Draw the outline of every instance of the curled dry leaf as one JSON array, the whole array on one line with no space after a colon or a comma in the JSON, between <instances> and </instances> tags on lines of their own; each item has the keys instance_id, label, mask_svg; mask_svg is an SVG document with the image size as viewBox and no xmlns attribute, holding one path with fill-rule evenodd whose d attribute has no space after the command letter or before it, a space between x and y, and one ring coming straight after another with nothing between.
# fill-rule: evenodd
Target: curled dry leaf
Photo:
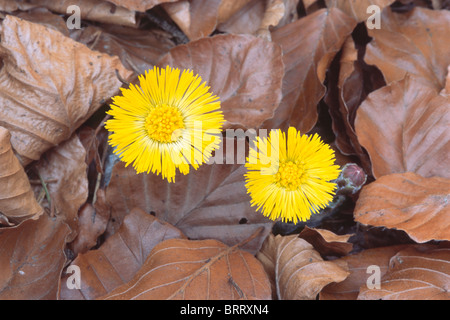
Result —
<instances>
[{"instance_id":1,"label":"curled dry leaf","mask_svg":"<svg viewBox=\"0 0 450 320\"><path fill-rule=\"evenodd\" d=\"M366 98L370 92L386 85L381 74L376 68L368 66L363 62L360 56L363 49L357 47L352 37L348 37L343 46L339 61L335 61L331 67L332 71L328 75L328 89L325 97L325 101L329 107L329 111L332 119L332 128L336 138L336 145L343 154L348 155L356 155L359 159L363 168L368 172L371 172L371 166L369 158L367 154L362 148L357 137L354 126L356 113L360 105Z\"/></svg>"},{"instance_id":2,"label":"curled dry leaf","mask_svg":"<svg viewBox=\"0 0 450 320\"><path fill-rule=\"evenodd\" d=\"M92 51L82 44L76 42L55 30L8 15L3 21L1 35L1 49L4 65L0 72L0 125L10 130L12 136L11 143L23 165L29 164L33 160L38 160L42 153L68 139L76 129L98 109L104 101L117 92L121 84L117 77L115 69L125 79L132 74L122 66L118 58Z\"/></svg>"},{"instance_id":3,"label":"curled dry leaf","mask_svg":"<svg viewBox=\"0 0 450 320\"><path fill-rule=\"evenodd\" d=\"M45 156L37 163L36 167L43 180L56 180L56 182L48 183L47 188L51 198L50 209L55 211L56 215L63 217L65 222L69 225L72 230L71 234L68 238L68 242L72 241L77 234L78 224L78 210L87 201L88 193L87 166L85 162L86 152L77 135L75 133L69 140L65 141L55 148L47 152Z\"/></svg>"},{"instance_id":4,"label":"curled dry leaf","mask_svg":"<svg viewBox=\"0 0 450 320\"><path fill-rule=\"evenodd\" d=\"M97 200L94 205L87 203L80 208L78 218L78 233L74 241L70 243L69 247L76 257L80 253L85 253L97 244L98 238L105 232L110 216L109 206L106 205L105 194L104 190L99 189L97 193Z\"/></svg>"},{"instance_id":5,"label":"curled dry leaf","mask_svg":"<svg viewBox=\"0 0 450 320\"><path fill-rule=\"evenodd\" d=\"M372 12L367 12L369 7L370 6L374 5L381 9L382 9L392 4L396 0L360 0L356 1L340 0L325 0L326 4L328 8L337 8L341 10L356 20L358 23L366 21L372 14Z\"/></svg>"},{"instance_id":6,"label":"curled dry leaf","mask_svg":"<svg viewBox=\"0 0 450 320\"><path fill-rule=\"evenodd\" d=\"M61 15L55 14L46 9L47 8L40 7L24 11L15 12L17 17L34 23L38 23L57 30L66 36L70 35L66 23Z\"/></svg>"},{"instance_id":7,"label":"curled dry leaf","mask_svg":"<svg viewBox=\"0 0 450 320\"><path fill-rule=\"evenodd\" d=\"M271 298L270 282L261 264L254 256L247 252L239 250L238 246L229 247L216 240L194 240L172 239L158 244L152 251L143 266L131 281L100 299L131 300L138 299L153 300L157 299L198 300L233 300L250 298L261 300L267 300Z\"/></svg>"},{"instance_id":8,"label":"curled dry leaf","mask_svg":"<svg viewBox=\"0 0 450 320\"><path fill-rule=\"evenodd\" d=\"M68 14L68 6L77 5L80 9L80 15L82 19L106 23L117 24L127 26L136 26L136 15L134 11L131 11L123 7L118 7L111 3L106 1L92 0L76 0L78 1L68 0L53 1L51 0L26 0L27 4L39 7L45 7L50 10L64 15ZM19 7L23 10L22 5ZM73 13L73 11L69 13Z\"/></svg>"},{"instance_id":9,"label":"curled dry leaf","mask_svg":"<svg viewBox=\"0 0 450 320\"><path fill-rule=\"evenodd\" d=\"M13 222L19 222L25 219L42 214L43 210L36 200L27 175L19 161L14 154L10 142L11 135L7 129L0 127L0 212L7 217L7 219Z\"/></svg>"},{"instance_id":10,"label":"curled dry leaf","mask_svg":"<svg viewBox=\"0 0 450 320\"><path fill-rule=\"evenodd\" d=\"M338 235L328 230L324 229L310 228L306 225L305 228L300 232L299 237L305 240L311 244L322 256L342 255L346 255L353 249L353 244L348 242L349 238L353 235Z\"/></svg>"},{"instance_id":11,"label":"curled dry leaf","mask_svg":"<svg viewBox=\"0 0 450 320\"><path fill-rule=\"evenodd\" d=\"M271 41L271 36L269 28L273 26L277 26L285 14L286 9L285 4L283 0L267 0L266 8L264 14L263 18L257 31L256 30L256 35L264 38Z\"/></svg>"},{"instance_id":12,"label":"curled dry leaf","mask_svg":"<svg viewBox=\"0 0 450 320\"><path fill-rule=\"evenodd\" d=\"M407 13L395 13L388 9L383 11L381 21L382 29L369 30L369 36L374 39L367 47L365 60L368 64L377 66L382 72L387 83L402 80L408 73L417 77L438 91L445 87L445 81L447 74L447 68L450 64L450 42L447 37L450 32L450 11L442 10L430 10L422 8L417 8Z\"/></svg>"},{"instance_id":13,"label":"curled dry leaf","mask_svg":"<svg viewBox=\"0 0 450 320\"><path fill-rule=\"evenodd\" d=\"M25 221L18 226L4 229L0 229L0 269L0 300L36 300L41 299L56 300L58 296L58 292L61 274L63 268L66 260L64 252L64 248L66 241L66 237L70 231L66 224L63 223L61 219L52 219L46 214L42 214L38 220L30 219Z\"/></svg>"},{"instance_id":14,"label":"curled dry leaf","mask_svg":"<svg viewBox=\"0 0 450 320\"><path fill-rule=\"evenodd\" d=\"M116 234L110 237L96 250L91 250L84 254L80 254L71 264L79 267L82 275L81 280L81 290L69 290L66 285L61 286L61 299L68 300L94 299L107 294L116 288L131 280L143 265L148 255L157 244L165 240L176 238L185 238L185 236L176 228L159 220L151 215L139 209L134 209L125 218L121 227ZM62 282L65 283L67 275L63 277Z\"/></svg>"},{"instance_id":15,"label":"curled dry leaf","mask_svg":"<svg viewBox=\"0 0 450 320\"><path fill-rule=\"evenodd\" d=\"M160 4L170 2L174 2L179 0L106 0L109 2L113 3L118 6L123 7L129 10L134 11L144 12Z\"/></svg>"},{"instance_id":16,"label":"curled dry leaf","mask_svg":"<svg viewBox=\"0 0 450 320\"><path fill-rule=\"evenodd\" d=\"M281 1L277 0L250 0L235 13L226 19L219 21L221 22L217 27L218 30L222 32L238 34L251 34L255 35L260 29L260 33L267 39L271 39L270 31L276 28L278 28L297 20L298 16L297 11L297 7L299 0L285 0Z\"/></svg>"},{"instance_id":17,"label":"curled dry leaf","mask_svg":"<svg viewBox=\"0 0 450 320\"><path fill-rule=\"evenodd\" d=\"M202 39L178 46L170 50L168 54L159 61L158 65L163 67L167 65L183 69L190 69L201 76L204 81L211 87L211 91L220 98L222 111L226 120L225 128L235 127L252 128L259 128L264 121L272 117L281 99L282 80L284 69L281 50L279 46L271 42L249 35L218 35L213 37Z\"/></svg>"},{"instance_id":18,"label":"curled dry leaf","mask_svg":"<svg viewBox=\"0 0 450 320\"><path fill-rule=\"evenodd\" d=\"M225 33L236 34L250 34L254 35L258 29L261 24L262 19L264 15L265 9L265 1L255 0L250 0L238 11L227 19L223 21L217 26L217 30Z\"/></svg>"},{"instance_id":19,"label":"curled dry leaf","mask_svg":"<svg viewBox=\"0 0 450 320\"><path fill-rule=\"evenodd\" d=\"M408 75L404 80L392 83L370 94L358 109L355 124L356 132L361 145L368 151L372 164L372 170L375 178L392 173L415 172L425 177L438 176L450 178L450 170L448 170L448 162L450 151L450 114L449 110L450 102L450 97L439 95L438 91L425 85L418 79Z\"/></svg>"},{"instance_id":20,"label":"curled dry leaf","mask_svg":"<svg viewBox=\"0 0 450 320\"><path fill-rule=\"evenodd\" d=\"M113 56L115 55L119 57L122 63L128 70L132 70L137 74L141 74L155 65L162 55L166 54L175 44L169 39L169 35L162 31L154 30L143 30L114 25L109 25L105 24L100 26L88 26L84 28L71 31L71 38L86 45L91 49L106 53Z\"/></svg>"},{"instance_id":21,"label":"curled dry leaf","mask_svg":"<svg viewBox=\"0 0 450 320\"><path fill-rule=\"evenodd\" d=\"M348 267L349 275L344 281L337 283L333 283L328 285L321 291L319 296L321 300L356 300L358 296L361 287L365 286L372 273L368 273L367 271L370 266L378 266L380 269L380 277L382 277L388 270L390 260L396 253L405 248L405 245L397 245L399 246L380 247L378 248L368 249L355 254L348 255L333 261L335 263L343 267Z\"/></svg>"},{"instance_id":22,"label":"curled dry leaf","mask_svg":"<svg viewBox=\"0 0 450 320\"><path fill-rule=\"evenodd\" d=\"M421 248L409 247L399 252L390 259L389 268L386 274L383 276L380 289L369 289L363 285L358 296L358 300L450 300L450 248L431 248L425 249Z\"/></svg>"},{"instance_id":23,"label":"curled dry leaf","mask_svg":"<svg viewBox=\"0 0 450 320\"><path fill-rule=\"evenodd\" d=\"M137 174L130 165L127 169L122 162L116 164L113 169L111 181L106 189L107 200L111 206L111 216L114 221L109 228L109 234L113 234L132 207L138 207L147 212L153 212L157 218L168 222L181 230L191 239L216 239L230 246L234 245L242 241L262 226L266 229L261 234L242 248L253 253L257 252L274 223L250 206L250 199L246 191L244 178L245 168L241 163L245 163L245 157L230 159L231 154L238 155L243 149L226 149L232 143L228 139L225 147L216 151L215 158L216 164L205 164L187 175L177 174L175 183L170 183L155 174ZM248 148L243 143L237 142L236 147Z\"/></svg>"},{"instance_id":24,"label":"curled dry leaf","mask_svg":"<svg viewBox=\"0 0 450 320\"><path fill-rule=\"evenodd\" d=\"M257 255L272 282L272 290L276 298L282 300L315 300L317 295L323 287L331 283L343 281L348 275L346 267L342 267L330 261L324 261L309 243L296 235L288 236L274 236L271 234L266 239L260 251Z\"/></svg>"},{"instance_id":25,"label":"curled dry leaf","mask_svg":"<svg viewBox=\"0 0 450 320\"><path fill-rule=\"evenodd\" d=\"M175 2L162 4L163 7L171 18L179 27L190 40L196 40L211 35L216 28L218 21L219 10L222 0L184 0Z\"/></svg>"},{"instance_id":26,"label":"curled dry leaf","mask_svg":"<svg viewBox=\"0 0 450 320\"><path fill-rule=\"evenodd\" d=\"M282 92L283 97L280 105L277 109L273 118L265 121L263 127L268 128L274 128L294 126L303 133L309 132L317 122L318 116L317 106L324 95L326 90L323 84L325 80L326 72L336 54L341 48L345 40L351 33L356 25L355 21L338 9L323 9L276 30L272 34L272 40L283 48L283 60L286 72L284 76Z\"/></svg>"},{"instance_id":27,"label":"curled dry leaf","mask_svg":"<svg viewBox=\"0 0 450 320\"><path fill-rule=\"evenodd\" d=\"M252 0L222 0L219 8L218 15L218 19L219 23L226 21L236 14Z\"/></svg>"},{"instance_id":28,"label":"curled dry leaf","mask_svg":"<svg viewBox=\"0 0 450 320\"><path fill-rule=\"evenodd\" d=\"M356 221L367 225L378 226L403 230L415 241L421 243L433 240L450 240L450 179L438 177L424 178L418 174L409 173L387 175L380 178L363 188L356 205L354 213Z\"/></svg>"}]
</instances>

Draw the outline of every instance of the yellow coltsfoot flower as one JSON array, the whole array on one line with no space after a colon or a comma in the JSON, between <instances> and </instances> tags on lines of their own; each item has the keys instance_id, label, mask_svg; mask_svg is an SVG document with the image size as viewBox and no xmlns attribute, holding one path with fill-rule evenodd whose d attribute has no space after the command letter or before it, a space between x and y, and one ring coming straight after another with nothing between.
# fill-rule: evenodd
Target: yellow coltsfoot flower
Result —
<instances>
[{"instance_id":1,"label":"yellow coltsfoot flower","mask_svg":"<svg viewBox=\"0 0 450 320\"><path fill-rule=\"evenodd\" d=\"M291 222L306 221L310 218L312 213L316 213L327 206L333 199L337 184L330 182L339 176L339 166L334 165L335 158L334 152L328 145L323 143L317 134L310 136L302 135L295 128L289 127L287 136L279 130L272 130L268 138L257 137L255 148L251 148L246 163L247 173L245 174L247 191L251 198L251 206L257 206L257 210L261 209L263 214L273 220L280 218L284 222Z\"/></svg>"},{"instance_id":2,"label":"yellow coltsfoot flower","mask_svg":"<svg viewBox=\"0 0 450 320\"><path fill-rule=\"evenodd\" d=\"M224 120L220 107L219 98L210 94L209 89L198 75L194 76L192 71L185 70L181 73L179 69L173 69L169 67L162 69L155 67L139 77L139 86L131 84L128 89L121 89L123 95L112 97L113 103L107 113L113 117L105 123L106 129L112 132L109 138L109 144L115 148L114 153L119 155L126 165L132 164L137 173L143 172L160 174L170 182L174 182L177 168L183 174L189 173L190 164L196 169L210 158L213 151L219 147L221 141L220 137Z\"/></svg>"}]
</instances>

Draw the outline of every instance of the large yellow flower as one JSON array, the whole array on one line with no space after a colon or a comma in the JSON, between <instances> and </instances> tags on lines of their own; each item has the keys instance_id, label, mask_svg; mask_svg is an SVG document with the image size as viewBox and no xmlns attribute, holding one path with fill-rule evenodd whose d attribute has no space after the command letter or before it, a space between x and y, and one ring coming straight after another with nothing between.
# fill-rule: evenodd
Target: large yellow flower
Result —
<instances>
[{"instance_id":1,"label":"large yellow flower","mask_svg":"<svg viewBox=\"0 0 450 320\"><path fill-rule=\"evenodd\" d=\"M287 136L279 130L272 130L268 138L258 137L254 147L250 149L249 156L246 163L247 173L245 174L247 191L251 197L251 203L266 216L273 220L280 218L285 222L291 222L306 221L311 217L311 213L315 213L324 208L332 201L336 186L332 181L339 176L339 166L334 165L334 151L327 145L323 143L317 134L311 136L301 135L295 128L290 127Z\"/></svg>"},{"instance_id":2,"label":"large yellow flower","mask_svg":"<svg viewBox=\"0 0 450 320\"><path fill-rule=\"evenodd\" d=\"M220 144L220 137L224 120L220 107L219 98L210 94L209 89L198 75L194 76L192 71L185 70L181 73L179 69L173 69L169 67L162 69L155 67L139 77L139 86L131 84L128 89L121 89L123 95L112 97L113 103L107 113L113 117L106 122L105 127L112 132L108 141L115 148L114 152L119 155L126 165L132 164L137 173L148 172L160 174L170 182L174 181L177 168L182 174L187 174L191 165L196 169L210 158L211 154Z\"/></svg>"}]
</instances>

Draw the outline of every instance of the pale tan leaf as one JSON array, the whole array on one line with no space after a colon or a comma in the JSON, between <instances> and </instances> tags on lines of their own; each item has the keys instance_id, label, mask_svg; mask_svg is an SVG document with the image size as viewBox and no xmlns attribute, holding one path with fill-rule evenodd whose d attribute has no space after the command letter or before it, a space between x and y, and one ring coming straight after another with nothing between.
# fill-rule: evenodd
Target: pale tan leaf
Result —
<instances>
[{"instance_id":1,"label":"pale tan leaf","mask_svg":"<svg viewBox=\"0 0 450 320\"><path fill-rule=\"evenodd\" d=\"M42 214L43 210L36 200L27 176L21 164L14 154L10 142L11 135L7 129L0 127L0 212L7 217L9 221L16 223L28 218Z\"/></svg>"},{"instance_id":2,"label":"pale tan leaf","mask_svg":"<svg viewBox=\"0 0 450 320\"><path fill-rule=\"evenodd\" d=\"M296 235L288 236L274 236L271 234L266 239L257 257L263 265L272 282L272 289L276 294L276 298L283 300L314 300L323 287L331 283L343 281L349 274L346 269L330 261L324 261L309 243Z\"/></svg>"}]
</instances>

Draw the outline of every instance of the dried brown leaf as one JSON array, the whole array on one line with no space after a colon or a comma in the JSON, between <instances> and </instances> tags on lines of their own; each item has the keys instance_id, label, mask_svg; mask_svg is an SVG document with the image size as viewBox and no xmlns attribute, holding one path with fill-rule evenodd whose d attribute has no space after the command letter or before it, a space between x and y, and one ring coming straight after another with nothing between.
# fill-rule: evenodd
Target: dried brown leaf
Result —
<instances>
[{"instance_id":1,"label":"dried brown leaf","mask_svg":"<svg viewBox=\"0 0 450 320\"><path fill-rule=\"evenodd\" d=\"M349 238L353 235L338 235L328 230L324 229L309 228L308 226L304 226L306 227L300 232L299 237L305 240L311 244L322 256L341 255L347 255L353 248L353 244L348 242Z\"/></svg>"},{"instance_id":2,"label":"dried brown leaf","mask_svg":"<svg viewBox=\"0 0 450 320\"><path fill-rule=\"evenodd\" d=\"M402 80L406 74L414 75L438 91L445 87L445 80L447 73L447 68L450 64L450 42L447 37L450 32L450 12L445 10L438 11L420 8L416 8L409 13L395 13L388 9L383 11L381 21L382 29L369 30L369 36L374 39L367 47L365 60L368 64L375 65L381 70L387 83Z\"/></svg>"},{"instance_id":3,"label":"dried brown leaf","mask_svg":"<svg viewBox=\"0 0 450 320\"><path fill-rule=\"evenodd\" d=\"M357 202L354 213L356 221L367 225L378 226L403 230L414 240L421 243L431 240L450 240L450 208L449 204L450 184L450 179L438 177L424 178L418 174L409 173L387 175L364 187Z\"/></svg>"},{"instance_id":4,"label":"dried brown leaf","mask_svg":"<svg viewBox=\"0 0 450 320\"><path fill-rule=\"evenodd\" d=\"M284 69L280 47L274 43L249 35L219 35L210 38L206 38L191 42L185 45L178 46L170 50L168 54L161 59L158 65L163 67L167 65L183 69L190 69L201 76L204 81L211 87L211 91L221 99L221 108L226 119L225 128L235 127L254 128L259 128L264 120L271 118L281 99L281 88Z\"/></svg>"},{"instance_id":5,"label":"dried brown leaf","mask_svg":"<svg viewBox=\"0 0 450 320\"><path fill-rule=\"evenodd\" d=\"M358 22L362 22L367 20L372 14L372 12L367 12L368 8L373 5L378 6L381 10L386 7L392 4L396 0L360 0L356 1L340 0L325 0L326 4L328 8L337 8L341 10L353 18Z\"/></svg>"},{"instance_id":6,"label":"dried brown leaf","mask_svg":"<svg viewBox=\"0 0 450 320\"><path fill-rule=\"evenodd\" d=\"M18 226L10 228L0 229L0 271L0 300L28 300L47 299L56 300L58 296L58 292L61 273L66 260L65 255L63 250L66 242L66 237L69 232L69 228L59 219L52 219L46 214L42 214L38 220L30 219L25 221Z\"/></svg>"},{"instance_id":7,"label":"dried brown leaf","mask_svg":"<svg viewBox=\"0 0 450 320\"><path fill-rule=\"evenodd\" d=\"M320 300L356 300L358 296L360 289L367 284L367 280L372 274L367 272L369 266L377 265L380 269L380 278L387 272L391 257L401 250L405 248L404 244L396 246L382 247L365 250L356 254L352 254L333 261L335 263L343 267L347 266L350 274L344 281L327 285L320 293Z\"/></svg>"},{"instance_id":8,"label":"dried brown leaf","mask_svg":"<svg viewBox=\"0 0 450 320\"><path fill-rule=\"evenodd\" d=\"M137 74L142 74L147 70L153 68L157 61L173 47L174 43L169 39L170 35L162 31L154 30L143 30L114 25L109 25L105 24L100 26L89 26L71 32L71 38L88 46L90 49L99 51L114 56L118 56L123 64L128 70L132 70Z\"/></svg>"},{"instance_id":9,"label":"dried brown leaf","mask_svg":"<svg viewBox=\"0 0 450 320\"><path fill-rule=\"evenodd\" d=\"M261 300L271 299L270 282L260 263L254 256L247 252L239 250L238 246L230 247L216 240L194 240L171 239L158 244L152 251L141 269L130 282L120 287L101 299L129 300L140 299L150 300L159 299L208 300L223 300L255 298Z\"/></svg>"},{"instance_id":10,"label":"dried brown leaf","mask_svg":"<svg viewBox=\"0 0 450 320\"><path fill-rule=\"evenodd\" d=\"M246 3L241 9L227 19L222 21L217 27L219 31L232 34L250 34L254 35L259 28L263 19L266 6L266 1L256 0L251 0Z\"/></svg>"},{"instance_id":11,"label":"dried brown leaf","mask_svg":"<svg viewBox=\"0 0 450 320\"><path fill-rule=\"evenodd\" d=\"M190 40L196 40L211 35L216 28L219 16L219 11L222 0L191 0L189 1L184 0L175 2L162 4L163 7L172 19L180 28Z\"/></svg>"},{"instance_id":12,"label":"dried brown leaf","mask_svg":"<svg viewBox=\"0 0 450 320\"><path fill-rule=\"evenodd\" d=\"M110 216L109 206L106 205L105 194L103 189L99 189L97 193L97 200L95 204L86 203L80 208L78 218L78 233L76 238L70 244L70 248L76 257L80 253L85 253L97 244L98 238L105 232Z\"/></svg>"},{"instance_id":13,"label":"dried brown leaf","mask_svg":"<svg viewBox=\"0 0 450 320\"><path fill-rule=\"evenodd\" d=\"M370 94L358 109L355 124L356 132L361 145L368 151L372 164L373 175L377 178L391 173L414 172L426 177L439 176L450 178L450 172L448 168L448 162L450 151L450 133L448 129L450 125L450 97L441 96L436 90L425 85L418 79L408 75L404 80L392 83Z\"/></svg>"},{"instance_id":14,"label":"dried brown leaf","mask_svg":"<svg viewBox=\"0 0 450 320\"><path fill-rule=\"evenodd\" d=\"M54 213L62 217L72 230L71 234L68 238L68 242L72 241L77 234L78 224L78 211L82 205L86 202L88 195L87 166L85 162L86 152L77 135L75 133L70 139L62 143L57 147L47 152L45 156L37 163L36 167L43 180L55 180L57 181L46 185L51 198L50 209Z\"/></svg>"},{"instance_id":15,"label":"dried brown leaf","mask_svg":"<svg viewBox=\"0 0 450 320\"><path fill-rule=\"evenodd\" d=\"M136 26L136 16L135 12L120 6L116 6L108 1L98 0L62 0L58 1L46 0L27 0L27 3L41 7L45 7L50 10L58 13L66 15L69 6L76 5L80 8L80 12L81 18L85 20L122 25L131 27ZM70 14L74 12L73 11L68 13Z\"/></svg>"},{"instance_id":16,"label":"dried brown leaf","mask_svg":"<svg viewBox=\"0 0 450 320\"><path fill-rule=\"evenodd\" d=\"M257 237L242 248L253 253L258 251L264 239L272 227L273 222L256 211L250 204L250 199L246 191L244 177L246 170L242 164L246 159L230 159L225 157L238 154L237 150L227 150L226 146L216 152L216 159L219 163L201 165L198 170L191 172L187 175L177 174L175 183L170 183L155 174L136 174L135 170L131 167L126 168L123 163L117 163L113 168L111 181L106 189L106 197L111 206L111 216L114 222L110 226L108 234L113 234L119 227L121 222L131 209L137 207L147 212L153 212L157 218L168 222L178 228L191 239L216 239L230 246L234 245L242 241L262 226L266 229ZM220 155L225 154L223 161L219 160ZM239 142L236 146L244 146Z\"/></svg>"},{"instance_id":17,"label":"dried brown leaf","mask_svg":"<svg viewBox=\"0 0 450 320\"><path fill-rule=\"evenodd\" d=\"M356 155L367 172L371 172L371 167L370 160L366 152L362 148L358 140L354 127L356 113L360 105L371 91L375 90L385 85L382 75L364 64L361 60L359 50L356 46L352 37L348 37L342 48L340 60L333 65L336 71L329 74L328 83L328 89L325 97L325 101L329 107L329 111L332 118L332 128L336 137L335 144L344 155Z\"/></svg>"},{"instance_id":18,"label":"dried brown leaf","mask_svg":"<svg viewBox=\"0 0 450 320\"><path fill-rule=\"evenodd\" d=\"M81 290L70 290L64 284L66 282L67 276L62 279L63 285L61 287L61 299L66 300L79 300L84 299L91 300L107 294L116 288L131 280L143 265L148 255L157 244L165 240L176 238L185 238L185 236L176 228L159 220L151 215L138 209L134 209L125 218L121 227L116 234L110 237L96 250L91 250L84 254L80 254L71 264L80 267L81 277Z\"/></svg>"},{"instance_id":19,"label":"dried brown leaf","mask_svg":"<svg viewBox=\"0 0 450 320\"><path fill-rule=\"evenodd\" d=\"M395 256L390 259L389 269L382 279L380 289L369 289L366 287L362 287L357 299L362 300L372 300L377 299L386 300L450 300L450 248L425 249L421 248L410 247L397 253Z\"/></svg>"},{"instance_id":20,"label":"dried brown leaf","mask_svg":"<svg viewBox=\"0 0 450 320\"><path fill-rule=\"evenodd\" d=\"M236 14L252 0L222 0L219 8L218 15L218 22L221 23L226 21Z\"/></svg>"},{"instance_id":21,"label":"dried brown leaf","mask_svg":"<svg viewBox=\"0 0 450 320\"><path fill-rule=\"evenodd\" d=\"M7 129L0 127L0 212L7 217L10 222L19 222L34 216L38 216L43 213L43 209L37 202L27 176L21 164L14 154L10 142L11 135Z\"/></svg>"},{"instance_id":22,"label":"dried brown leaf","mask_svg":"<svg viewBox=\"0 0 450 320\"><path fill-rule=\"evenodd\" d=\"M276 30L272 34L272 40L281 46L284 54L283 59L286 71L284 76L282 89L283 97L280 105L276 111L274 117L264 123L264 127L269 128L287 127L288 125L297 127L303 133L309 132L317 122L318 116L317 108L318 104L325 94L326 90L323 84L327 70L336 54L341 48L345 40L351 33L356 25L356 21L337 9L323 9Z\"/></svg>"},{"instance_id":23,"label":"dried brown leaf","mask_svg":"<svg viewBox=\"0 0 450 320\"><path fill-rule=\"evenodd\" d=\"M288 236L278 236L269 235L262 246L261 251L257 253L257 257L263 265L272 282L272 290L280 300L315 300L317 295L323 287L333 282L342 282L349 274L346 269L330 261L324 261L309 243L296 235Z\"/></svg>"},{"instance_id":24,"label":"dried brown leaf","mask_svg":"<svg viewBox=\"0 0 450 320\"><path fill-rule=\"evenodd\" d=\"M113 58L108 55L89 50L87 47L64 36L58 31L8 15L3 22L1 34L1 49L4 65L0 72L0 124L11 131L11 143L23 165L39 159L42 153L68 139L76 129L98 109L104 101L117 92L121 84L116 75L116 69L123 78L129 77L132 73L123 67L117 57Z\"/></svg>"},{"instance_id":25,"label":"dried brown leaf","mask_svg":"<svg viewBox=\"0 0 450 320\"><path fill-rule=\"evenodd\" d=\"M266 9L262 20L258 30L257 29L256 35L267 39L271 40L269 28L275 26L277 26L280 21L284 17L286 8L285 9L285 4L283 0L267 0Z\"/></svg>"},{"instance_id":26,"label":"dried brown leaf","mask_svg":"<svg viewBox=\"0 0 450 320\"><path fill-rule=\"evenodd\" d=\"M109 2L113 3L118 6L123 7L129 10L134 11L144 12L160 4L170 2L174 2L179 0L106 0Z\"/></svg>"}]
</instances>

